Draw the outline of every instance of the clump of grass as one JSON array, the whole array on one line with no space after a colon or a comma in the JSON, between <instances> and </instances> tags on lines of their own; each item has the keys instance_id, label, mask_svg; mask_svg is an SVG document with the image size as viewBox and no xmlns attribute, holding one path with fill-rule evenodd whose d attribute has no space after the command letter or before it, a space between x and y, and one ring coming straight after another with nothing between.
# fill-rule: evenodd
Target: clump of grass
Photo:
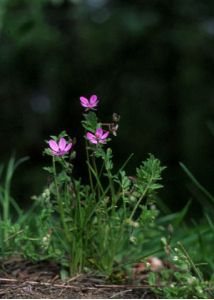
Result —
<instances>
[{"instance_id":1,"label":"clump of grass","mask_svg":"<svg viewBox=\"0 0 214 300\"><path fill-rule=\"evenodd\" d=\"M20 240L24 236L23 232L24 230L23 226L25 222L28 217L30 212L26 213L20 208L17 202L16 202L11 194L11 187L13 176L17 168L29 158L25 157L16 161L13 156L9 161L7 166L1 165L0 168L0 208L1 206L0 215L0 256L5 257L12 253L16 252L18 249L18 245Z\"/></svg>"}]
</instances>

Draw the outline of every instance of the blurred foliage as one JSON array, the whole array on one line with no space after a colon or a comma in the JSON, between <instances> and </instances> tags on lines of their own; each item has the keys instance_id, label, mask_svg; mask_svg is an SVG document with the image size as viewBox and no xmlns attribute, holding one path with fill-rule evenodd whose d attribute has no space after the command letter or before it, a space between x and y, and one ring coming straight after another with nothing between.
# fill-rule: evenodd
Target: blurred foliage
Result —
<instances>
[{"instance_id":1,"label":"blurred foliage","mask_svg":"<svg viewBox=\"0 0 214 300\"><path fill-rule=\"evenodd\" d=\"M132 167L144 159L148 152L152 152L162 160L164 164L169 166L165 175L166 191L162 198L173 206L181 207L189 196L184 190L184 177L178 161L186 163L202 184L212 192L213 186L211 175L213 171L213 147L210 128L214 109L214 87L213 83L214 71L214 1L180 0L176 1L106 0L0 0L0 113L1 161L6 160L15 149L18 156L30 155L31 160L18 179L16 192L20 199L40 190L45 180L40 168L43 162L42 151L45 139L51 134L57 134L64 129L77 137L77 154L76 172L80 175L84 174L83 166L85 158L82 148L81 110L78 99L80 95L88 95L95 93L101 97L100 105L98 113L105 122L111 119L112 110L121 115L122 128L113 143L117 150L116 162L119 158L126 158L131 151L136 154L130 164L130 174L134 171Z\"/></svg>"}]
</instances>

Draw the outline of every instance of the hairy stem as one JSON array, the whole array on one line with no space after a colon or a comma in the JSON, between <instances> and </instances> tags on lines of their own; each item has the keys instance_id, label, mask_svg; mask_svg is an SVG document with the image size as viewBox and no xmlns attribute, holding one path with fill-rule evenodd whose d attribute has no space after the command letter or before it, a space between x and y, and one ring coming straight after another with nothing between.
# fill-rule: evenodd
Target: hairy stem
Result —
<instances>
[{"instance_id":1,"label":"hairy stem","mask_svg":"<svg viewBox=\"0 0 214 300\"><path fill-rule=\"evenodd\" d=\"M89 167L88 166L88 171L90 184L91 190L94 191L94 189L92 177L91 171ZM88 148L88 143L86 139L86 147L85 145L86 150L87 164L88 165L90 165L90 160Z\"/></svg>"},{"instance_id":2,"label":"hairy stem","mask_svg":"<svg viewBox=\"0 0 214 300\"><path fill-rule=\"evenodd\" d=\"M65 220L65 216L64 211L63 202L60 196L59 185L57 177L56 169L55 158L53 155L53 166L54 180L56 192L57 203L59 208L59 213L61 222L64 230L65 236L68 242L69 244L70 242L70 237L68 228Z\"/></svg>"},{"instance_id":3,"label":"hairy stem","mask_svg":"<svg viewBox=\"0 0 214 300\"><path fill-rule=\"evenodd\" d=\"M148 190L148 184L147 186L143 192L141 196L137 202L131 214L129 219L132 220L133 217L135 213L141 202L145 196Z\"/></svg>"}]
</instances>

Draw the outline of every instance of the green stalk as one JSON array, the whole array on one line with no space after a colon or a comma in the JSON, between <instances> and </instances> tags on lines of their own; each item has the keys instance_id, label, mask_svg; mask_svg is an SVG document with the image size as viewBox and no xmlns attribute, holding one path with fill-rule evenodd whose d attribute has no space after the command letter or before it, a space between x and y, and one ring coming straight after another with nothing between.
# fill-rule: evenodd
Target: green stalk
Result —
<instances>
[{"instance_id":1,"label":"green stalk","mask_svg":"<svg viewBox=\"0 0 214 300\"><path fill-rule=\"evenodd\" d=\"M84 220L82 216L82 209L81 204L80 193L78 190L77 194L77 198L78 208L77 213L76 226L78 229L79 230L78 235L78 246L76 250L77 251L79 256L78 257L78 268L79 266L78 272L81 272L84 262L83 254L84 256L83 245L83 224ZM77 250L78 248L78 252Z\"/></svg>"},{"instance_id":2,"label":"green stalk","mask_svg":"<svg viewBox=\"0 0 214 300\"><path fill-rule=\"evenodd\" d=\"M132 152L123 164L119 169L117 173L117 174L121 173L119 172L122 171L128 163L134 154Z\"/></svg>"},{"instance_id":3,"label":"green stalk","mask_svg":"<svg viewBox=\"0 0 214 300\"><path fill-rule=\"evenodd\" d=\"M103 161L101 168L100 167L99 178L100 178L103 172L104 165L105 165Z\"/></svg>"},{"instance_id":4,"label":"green stalk","mask_svg":"<svg viewBox=\"0 0 214 300\"><path fill-rule=\"evenodd\" d=\"M54 180L56 191L56 196L59 209L59 213L61 222L64 230L65 236L67 240L68 243L70 244L71 241L69 231L66 224L64 210L63 203L60 196L58 180L57 179L56 166L55 162L55 158L53 155L53 161L52 159L53 164L53 168ZM71 266L70 264L70 268L71 270Z\"/></svg>"},{"instance_id":5,"label":"green stalk","mask_svg":"<svg viewBox=\"0 0 214 300\"><path fill-rule=\"evenodd\" d=\"M109 182L109 184L111 192L112 200L113 210L115 213L116 199L116 195L114 187L114 184L112 179L112 175L109 169L107 167L106 169L107 173Z\"/></svg>"},{"instance_id":6,"label":"green stalk","mask_svg":"<svg viewBox=\"0 0 214 300\"><path fill-rule=\"evenodd\" d=\"M195 273L198 277L201 282L203 281L203 279L200 272L196 266L195 265L188 253L184 247L181 242L178 242L178 245L181 250L187 259L189 263L193 269Z\"/></svg>"},{"instance_id":7,"label":"green stalk","mask_svg":"<svg viewBox=\"0 0 214 300\"><path fill-rule=\"evenodd\" d=\"M96 180L98 177L98 179L101 178L102 172L103 174L104 163L105 162L103 162L99 172L97 170L97 175L98 173L97 178L95 176ZM101 180L97 181L95 186L94 191L95 191L100 187L102 186L100 181ZM103 188L100 189L103 191Z\"/></svg>"},{"instance_id":8,"label":"green stalk","mask_svg":"<svg viewBox=\"0 0 214 300\"><path fill-rule=\"evenodd\" d=\"M97 173L90 164L91 163L87 162L88 168L89 168L91 172L94 176L97 182L97 184L99 187L102 193L104 193L104 191L98 175Z\"/></svg>"},{"instance_id":9,"label":"green stalk","mask_svg":"<svg viewBox=\"0 0 214 300\"><path fill-rule=\"evenodd\" d=\"M3 218L4 222L7 222L8 221L9 213L9 201L10 197L8 188L10 187L6 187L5 189L4 198L4 205L3 214Z\"/></svg>"},{"instance_id":10,"label":"green stalk","mask_svg":"<svg viewBox=\"0 0 214 300\"><path fill-rule=\"evenodd\" d=\"M96 162L94 154L93 153L92 159L93 167L96 174L95 179L96 177L97 183L95 189L95 191L97 186L98 188L98 200L100 197L100 193L102 190L103 192L103 188L101 188L101 191L100 191L100 187L102 187L102 185L100 181L100 179L98 171Z\"/></svg>"},{"instance_id":11,"label":"green stalk","mask_svg":"<svg viewBox=\"0 0 214 300\"><path fill-rule=\"evenodd\" d=\"M8 225L4 227L2 231L3 241L4 241L6 245L8 245L9 235L8 230L10 223L10 207L12 204L20 218L21 212L21 211L17 203L11 197L10 193L12 177L16 169L20 164L28 159L27 157L20 159L16 162L15 161L15 157L14 159L13 155L9 161L6 172L5 181L4 187L2 187L2 206L3 210L2 215L2 221ZM2 173L3 169L3 168L4 167L0 168L0 173Z\"/></svg>"},{"instance_id":12,"label":"green stalk","mask_svg":"<svg viewBox=\"0 0 214 300\"><path fill-rule=\"evenodd\" d=\"M150 185L147 185L147 186L143 192L141 196L135 206L131 214L129 219L132 220L133 217L138 207L145 196L148 190L148 186Z\"/></svg>"},{"instance_id":13,"label":"green stalk","mask_svg":"<svg viewBox=\"0 0 214 300\"><path fill-rule=\"evenodd\" d=\"M3 220L4 224L7 224L8 225L9 217L9 211L10 197L8 188L10 187L6 187L5 189L3 205ZM3 239L6 244L8 244L8 236L9 238L8 231L8 226L6 226L5 226L3 231L4 235Z\"/></svg>"},{"instance_id":14,"label":"green stalk","mask_svg":"<svg viewBox=\"0 0 214 300\"><path fill-rule=\"evenodd\" d=\"M5 181L3 205L3 222L8 225L4 228L3 234L4 236L4 241L6 244L7 246L8 242L8 236L9 238L8 230L10 211L10 186L13 173L14 169L14 162L15 162L14 158L11 158L8 165L7 170L6 178Z\"/></svg>"},{"instance_id":15,"label":"green stalk","mask_svg":"<svg viewBox=\"0 0 214 300\"><path fill-rule=\"evenodd\" d=\"M121 189L121 193L119 188L118 192L118 196L117 196L119 200L120 194L122 196L123 208L124 214L124 218L126 221L127 217L127 211L125 197L124 189L122 187Z\"/></svg>"},{"instance_id":16,"label":"green stalk","mask_svg":"<svg viewBox=\"0 0 214 300\"><path fill-rule=\"evenodd\" d=\"M109 185L103 193L101 198L97 202L94 206L91 212L85 222L85 226L89 224L88 223L90 220L92 216L96 210L100 202L102 202L102 201L107 193L109 189Z\"/></svg>"},{"instance_id":17,"label":"green stalk","mask_svg":"<svg viewBox=\"0 0 214 300\"><path fill-rule=\"evenodd\" d=\"M94 191L94 189L92 177L91 171L89 167L88 168L89 178L91 190ZM86 139L86 147L85 145L86 150L87 164L88 166L90 164L90 160L88 148L88 143Z\"/></svg>"}]
</instances>

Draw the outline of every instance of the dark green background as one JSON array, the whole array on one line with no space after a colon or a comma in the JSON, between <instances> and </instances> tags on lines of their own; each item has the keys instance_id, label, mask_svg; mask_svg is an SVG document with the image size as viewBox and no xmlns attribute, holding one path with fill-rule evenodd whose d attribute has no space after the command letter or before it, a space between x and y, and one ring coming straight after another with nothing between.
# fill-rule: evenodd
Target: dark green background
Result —
<instances>
[{"instance_id":1,"label":"dark green background","mask_svg":"<svg viewBox=\"0 0 214 300\"><path fill-rule=\"evenodd\" d=\"M131 175L142 159L146 158L148 151L154 154L168 167L164 174L165 189L162 193L162 200L174 209L182 207L191 196L186 187L188 180L179 166L179 161L184 162L204 186L213 192L213 145L214 85L214 0L203 1L179 0L174 1L136 0L129 1L121 0L77 0L73 1L41 0L0 0L0 136L1 140L0 155L1 162L6 162L14 150L18 158L29 154L30 160L20 168L14 183L13 192L20 201L26 202L32 194L39 193L46 182L46 175L40 167L48 162L42 155L45 140L52 134L56 134L65 129L72 136L77 137L75 175L85 177L84 165L85 161L83 131L80 124L82 109L79 104L79 96L97 94L100 98L98 114L103 121L111 120L112 113L116 112L122 115L118 137L113 138L112 146L115 151L115 164L119 164L132 152L136 153L128 168Z\"/></svg>"}]
</instances>

